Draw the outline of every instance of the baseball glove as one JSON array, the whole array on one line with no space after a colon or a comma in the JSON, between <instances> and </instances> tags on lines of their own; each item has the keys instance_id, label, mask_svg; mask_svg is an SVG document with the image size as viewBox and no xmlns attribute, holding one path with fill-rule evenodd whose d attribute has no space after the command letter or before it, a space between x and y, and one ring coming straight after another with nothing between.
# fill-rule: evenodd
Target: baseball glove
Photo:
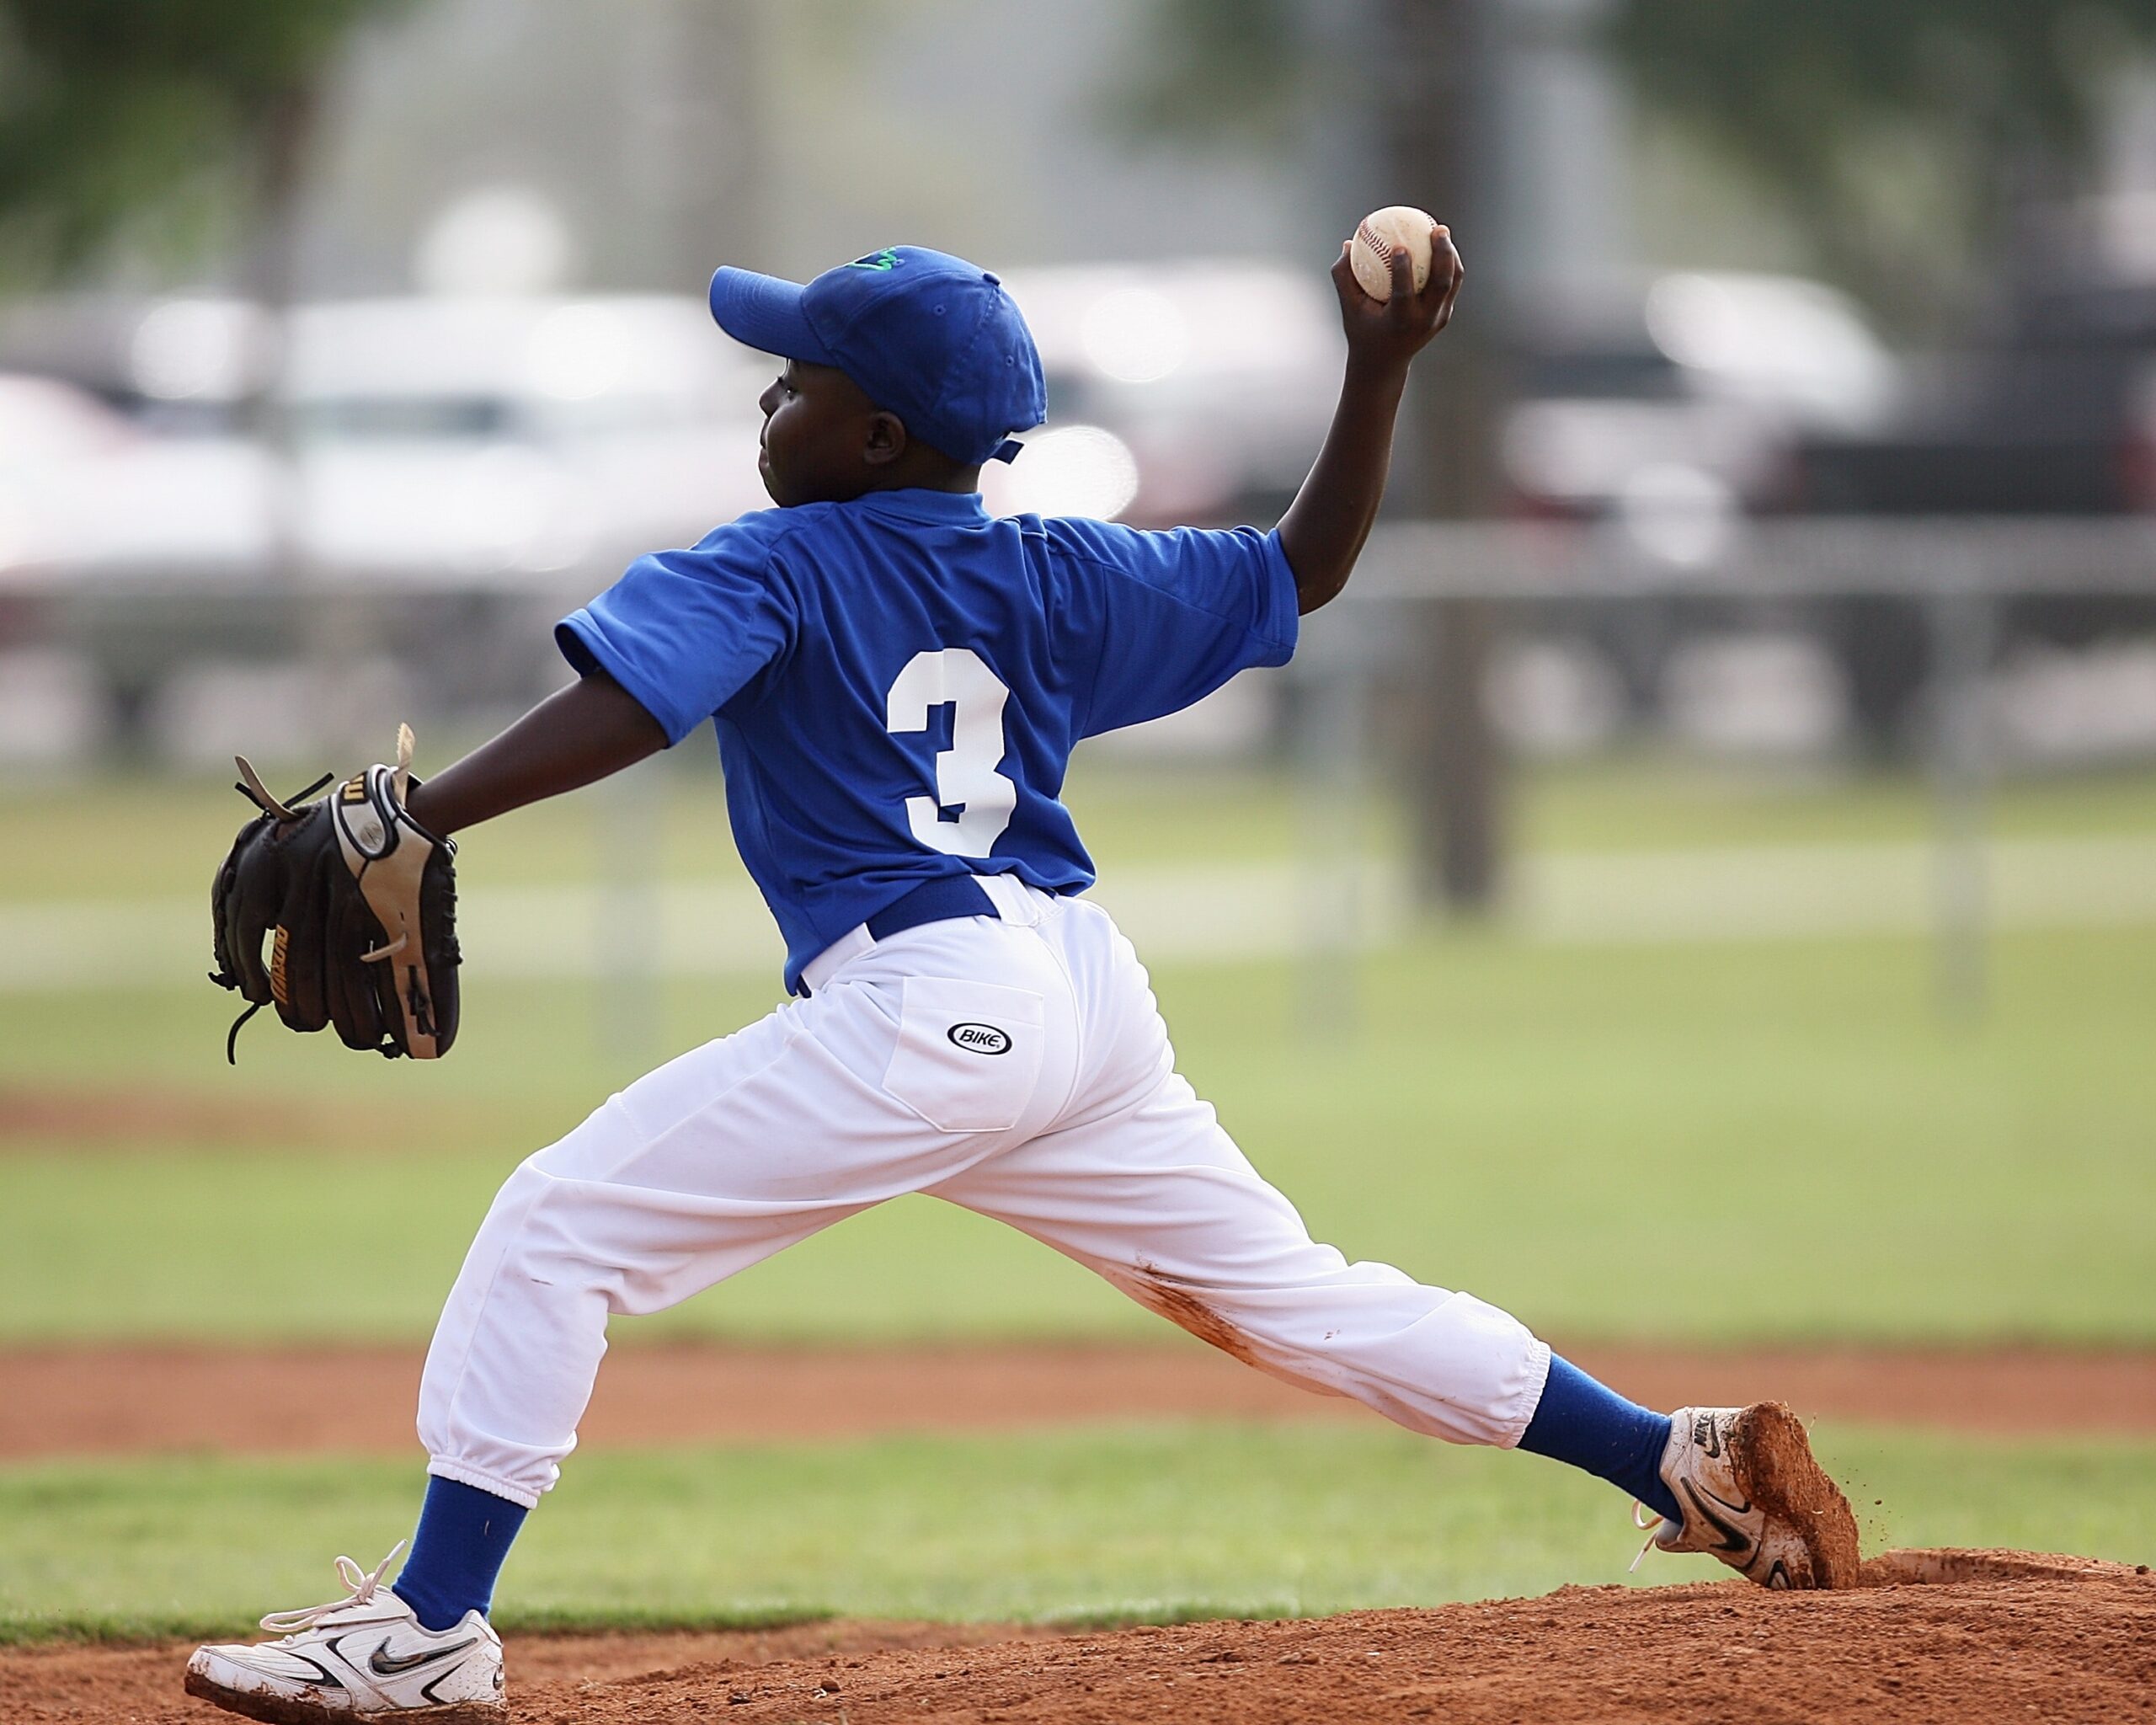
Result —
<instances>
[{"instance_id":1,"label":"baseball glove","mask_svg":"<svg viewBox=\"0 0 2156 1725\"><path fill-rule=\"evenodd\" d=\"M235 1064L238 1029L262 1007L273 1002L287 1028L310 1033L333 1023L346 1046L393 1057L438 1058L451 1047L458 1023L453 842L425 831L406 812L413 733L400 725L397 764L369 766L317 803L305 801L330 782L327 775L287 804L270 795L247 760L237 757L241 791L263 811L242 829L212 884L214 983L240 992L249 1005L231 1028L227 1058ZM269 963L263 963L263 940L274 930Z\"/></svg>"}]
</instances>

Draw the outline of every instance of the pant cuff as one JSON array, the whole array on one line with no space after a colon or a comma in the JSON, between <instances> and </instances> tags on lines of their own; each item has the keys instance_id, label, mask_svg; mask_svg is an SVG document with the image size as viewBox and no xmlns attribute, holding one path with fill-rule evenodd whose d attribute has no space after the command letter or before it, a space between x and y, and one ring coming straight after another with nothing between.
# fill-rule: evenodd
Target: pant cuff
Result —
<instances>
[{"instance_id":1,"label":"pant cuff","mask_svg":"<svg viewBox=\"0 0 2156 1725\"><path fill-rule=\"evenodd\" d=\"M1521 1398L1519 1412L1507 1423L1497 1441L1499 1448L1517 1448L1538 1407L1547 1383L1552 1354L1550 1346L1539 1338L1531 1338L1530 1350L1526 1363L1528 1382Z\"/></svg>"},{"instance_id":2,"label":"pant cuff","mask_svg":"<svg viewBox=\"0 0 2156 1725\"><path fill-rule=\"evenodd\" d=\"M467 1464L445 1458L433 1456L429 1462L428 1475L467 1485L519 1505L528 1510L536 1507L541 1493L512 1483Z\"/></svg>"}]
</instances>

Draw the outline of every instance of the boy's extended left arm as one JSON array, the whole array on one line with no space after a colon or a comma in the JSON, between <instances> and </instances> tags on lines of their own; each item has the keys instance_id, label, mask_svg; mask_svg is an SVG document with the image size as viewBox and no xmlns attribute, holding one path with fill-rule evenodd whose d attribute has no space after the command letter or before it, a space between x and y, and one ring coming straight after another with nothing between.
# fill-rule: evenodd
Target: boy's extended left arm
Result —
<instances>
[{"instance_id":1,"label":"boy's extended left arm","mask_svg":"<svg viewBox=\"0 0 2156 1725\"><path fill-rule=\"evenodd\" d=\"M1320 454L1278 527L1282 547L1295 578L1299 611L1307 615L1340 593L1369 535L1384 493L1396 420L1411 363L1449 321L1463 275L1462 264L1446 228L1434 227L1428 282L1419 294L1412 288L1412 266L1403 249L1392 259L1393 292L1386 302L1374 301L1356 283L1345 244L1331 270L1349 346L1339 403Z\"/></svg>"},{"instance_id":2,"label":"boy's extended left arm","mask_svg":"<svg viewBox=\"0 0 2156 1725\"><path fill-rule=\"evenodd\" d=\"M608 673L595 669L537 704L501 734L412 791L410 808L413 817L432 831L446 835L497 815L592 783L664 749L668 739L658 721Z\"/></svg>"}]
</instances>

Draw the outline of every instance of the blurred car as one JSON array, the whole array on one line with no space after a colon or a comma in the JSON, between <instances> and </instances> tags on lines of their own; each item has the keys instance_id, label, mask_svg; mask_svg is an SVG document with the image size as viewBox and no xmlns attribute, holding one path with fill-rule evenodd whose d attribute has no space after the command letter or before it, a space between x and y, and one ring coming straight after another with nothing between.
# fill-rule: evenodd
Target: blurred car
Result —
<instances>
[{"instance_id":1,"label":"blurred car","mask_svg":"<svg viewBox=\"0 0 2156 1725\"><path fill-rule=\"evenodd\" d=\"M486 301L398 298L303 306L291 317L275 395L258 388L273 334L252 308L231 300L96 301L21 309L0 320L0 356L48 367L48 375L0 382L0 638L67 638L93 666L120 734L143 736L164 691L191 665L278 661L302 653L388 656L462 702L510 704L529 697L537 654L521 651L475 657L471 641L526 641L531 628L488 626L477 612L535 605L544 611L608 583L632 558L655 547L692 542L715 525L766 503L755 460L769 363L726 340L696 299L616 296ZM327 593L397 595L394 605L325 606Z\"/></svg>"},{"instance_id":2,"label":"blurred car","mask_svg":"<svg viewBox=\"0 0 2156 1725\"><path fill-rule=\"evenodd\" d=\"M0 370L52 378L93 396L143 430L159 435L220 435L233 430L253 371L264 356L263 323L253 307L238 300L205 296L160 296L88 294L18 300L0 305Z\"/></svg>"},{"instance_id":3,"label":"blurred car","mask_svg":"<svg viewBox=\"0 0 2156 1725\"><path fill-rule=\"evenodd\" d=\"M51 471L74 462L109 457L125 449L138 435L123 418L83 389L55 378L0 372L0 570L35 560L40 553L40 539L45 521L37 497Z\"/></svg>"},{"instance_id":4,"label":"blurred car","mask_svg":"<svg viewBox=\"0 0 2156 1725\"><path fill-rule=\"evenodd\" d=\"M1011 273L1006 284L1035 334L1047 378L1049 418L1017 462L984 473L984 489L992 509L1120 517L1141 526L1235 524L1277 519L1308 471L1331 418L1344 347L1337 306L1324 275L1263 263L1188 261L1158 264L1048 267Z\"/></svg>"},{"instance_id":5,"label":"blurred car","mask_svg":"<svg viewBox=\"0 0 2156 1725\"><path fill-rule=\"evenodd\" d=\"M281 562L311 579L421 586L518 586L605 575L643 548L685 542L766 500L756 475L757 401L771 366L715 331L702 302L684 296L477 298L390 297L304 305L289 319L280 367L270 366L276 335L253 307L232 299L89 297L13 305L0 314L0 364L37 370L136 435L126 442L52 462L0 554L0 572L188 586L274 579ZM1150 524L1271 520L1286 505L1323 438L1343 344L1324 279L1260 263L1038 269L1011 280L1040 343L1050 413L1016 465L991 464L983 486L997 511L1085 514ZM266 404L255 381L275 370L277 396Z\"/></svg>"},{"instance_id":6,"label":"blurred car","mask_svg":"<svg viewBox=\"0 0 2156 1725\"><path fill-rule=\"evenodd\" d=\"M1505 341L1517 396L1501 430L1499 462L1514 514L1609 526L1637 556L1663 564L1710 569L1748 516L1788 509L1799 490L1799 451L1816 435L1865 434L1889 421L1903 390L1902 368L1847 295L1804 277L1734 272L1680 272L1636 283L1601 283L1527 306L1511 324ZM1624 708L1641 718L1662 708L1687 633L1703 618L1700 603L1662 599L1616 609L1589 604L1556 608L1550 620L1563 634L1588 645L1614 679ZM1821 627L1838 654L1849 651L1838 620L1822 614Z\"/></svg>"},{"instance_id":7,"label":"blurred car","mask_svg":"<svg viewBox=\"0 0 2156 1725\"><path fill-rule=\"evenodd\" d=\"M1817 431L1799 448L1799 505L1834 515L2114 517L2156 512L2156 258L2148 254L2156 210L2118 200L2107 213L2133 219L2140 244L2138 258L2065 243L2045 251L2034 275L2009 287L1976 341L1917 363L1899 411L1881 426ZM1909 605L1876 600L1848 601L1837 613L1842 653L1866 730L1890 734L1913 711L1927 674L1922 619ZM2134 595L2025 596L2001 605L1996 622L2002 652L2021 644L2079 648L2110 638L2156 633L2156 601Z\"/></svg>"},{"instance_id":8,"label":"blurred car","mask_svg":"<svg viewBox=\"0 0 2156 1725\"><path fill-rule=\"evenodd\" d=\"M1637 520L1652 538L1656 523L1689 512L1709 518L1783 505L1795 482L1794 456L1802 440L1822 432L1858 433L1885 424L1900 393L1899 367L1853 302L1836 290L1806 279L1771 275L1694 272L1665 275L1638 288L1604 288L1532 308L1509 333L1518 397L1502 432L1502 467L1518 511L1570 518Z\"/></svg>"},{"instance_id":9,"label":"blurred car","mask_svg":"<svg viewBox=\"0 0 2156 1725\"><path fill-rule=\"evenodd\" d=\"M755 465L766 361L726 340L692 298L626 296L483 301L393 298L304 306L291 315L274 398L254 390L271 336L253 309L230 300L174 300L141 307L109 301L19 311L0 324L0 357L49 365L55 375L20 383L45 391L50 428L34 487L20 487L0 548L0 570L76 580L117 576L166 585L278 580L288 553L310 577L424 585L524 585L573 567L601 579L642 549L685 542L765 500ZM64 435L56 400L105 428L99 438Z\"/></svg>"},{"instance_id":10,"label":"blurred car","mask_svg":"<svg viewBox=\"0 0 2156 1725\"><path fill-rule=\"evenodd\" d=\"M628 296L572 299L451 300L404 298L311 305L295 315L280 390L297 462L300 515L308 556L331 569L402 579L517 580L576 566L604 574L652 547L693 542L715 524L767 503L755 470L760 396L770 366L715 331L702 302L679 296Z\"/></svg>"},{"instance_id":11,"label":"blurred car","mask_svg":"<svg viewBox=\"0 0 2156 1725\"><path fill-rule=\"evenodd\" d=\"M2156 510L2156 282L2067 279L2023 289L1989 339L1959 351L1932 355L1919 367L1903 411L1887 424L1857 434L1827 432L1808 440L1802 451L1803 505L1829 513L1927 515L2100 515Z\"/></svg>"},{"instance_id":12,"label":"blurred car","mask_svg":"<svg viewBox=\"0 0 2156 1725\"><path fill-rule=\"evenodd\" d=\"M0 472L15 473L52 461L105 453L124 446L138 435L125 419L83 390L55 379L0 372Z\"/></svg>"},{"instance_id":13,"label":"blurred car","mask_svg":"<svg viewBox=\"0 0 2156 1725\"><path fill-rule=\"evenodd\" d=\"M132 571L152 568L184 578L241 570L260 555L261 535L251 513L260 491L259 462L250 450L230 441L159 438L78 384L46 377L0 374L0 587L39 575L76 578L93 571Z\"/></svg>"}]
</instances>

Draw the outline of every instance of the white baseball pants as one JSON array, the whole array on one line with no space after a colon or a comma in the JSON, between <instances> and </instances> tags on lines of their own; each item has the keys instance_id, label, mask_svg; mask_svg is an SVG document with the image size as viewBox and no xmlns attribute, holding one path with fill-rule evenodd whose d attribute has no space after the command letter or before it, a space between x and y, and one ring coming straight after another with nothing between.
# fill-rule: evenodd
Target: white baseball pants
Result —
<instances>
[{"instance_id":1,"label":"white baseball pants","mask_svg":"<svg viewBox=\"0 0 2156 1725\"><path fill-rule=\"evenodd\" d=\"M1057 899L999 876L984 879L1000 915L932 922L878 942L857 929L808 967L810 997L671 1061L611 1098L578 1128L520 1166L494 1201L446 1303L424 1370L418 1428L434 1473L530 1506L555 1482L594 1386L611 1313L648 1314L671 1306L867 1206L921 1191L1009 1223L1083 1263L1145 1305L1247 1363L1316 1391L1355 1397L1409 1429L1462 1444L1516 1445L1541 1397L1550 1350L1504 1311L1314 1242L1294 1206L1262 1178L1179 1075L1145 970L1106 912L1081 899Z\"/></svg>"}]
</instances>

